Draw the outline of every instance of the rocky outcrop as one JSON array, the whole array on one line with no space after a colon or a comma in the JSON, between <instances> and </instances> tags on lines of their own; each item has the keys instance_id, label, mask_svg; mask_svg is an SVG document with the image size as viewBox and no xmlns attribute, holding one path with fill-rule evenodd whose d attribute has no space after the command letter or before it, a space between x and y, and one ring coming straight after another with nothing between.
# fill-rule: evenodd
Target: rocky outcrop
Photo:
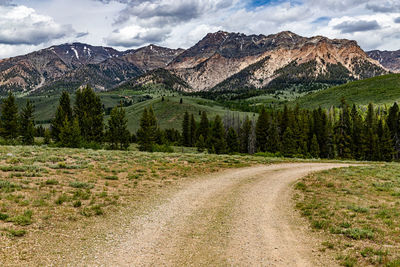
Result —
<instances>
[{"instance_id":1,"label":"rocky outcrop","mask_svg":"<svg viewBox=\"0 0 400 267\"><path fill-rule=\"evenodd\" d=\"M396 73L400 73L400 50L394 51L384 51L375 50L367 52L368 56L376 60L383 66L389 70Z\"/></svg>"}]
</instances>

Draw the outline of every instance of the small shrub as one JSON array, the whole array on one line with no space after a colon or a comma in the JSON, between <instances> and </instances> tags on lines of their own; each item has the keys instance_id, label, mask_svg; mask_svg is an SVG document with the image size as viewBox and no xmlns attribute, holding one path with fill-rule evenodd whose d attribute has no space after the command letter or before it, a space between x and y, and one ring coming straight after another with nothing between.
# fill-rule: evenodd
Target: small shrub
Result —
<instances>
[{"instance_id":1,"label":"small shrub","mask_svg":"<svg viewBox=\"0 0 400 267\"><path fill-rule=\"evenodd\" d=\"M105 214L100 206L101 205L95 205L89 208L86 207L81 210L80 214L86 217L90 217L94 215L99 216Z\"/></svg>"},{"instance_id":2,"label":"small shrub","mask_svg":"<svg viewBox=\"0 0 400 267\"><path fill-rule=\"evenodd\" d=\"M320 229L324 229L327 228L328 222L323 220L319 221L318 220L314 220L311 222L312 228L320 230Z\"/></svg>"},{"instance_id":3,"label":"small shrub","mask_svg":"<svg viewBox=\"0 0 400 267\"><path fill-rule=\"evenodd\" d=\"M172 153L174 152L173 148L166 144L162 145L155 144L154 146L153 144L152 151L155 152Z\"/></svg>"},{"instance_id":4,"label":"small shrub","mask_svg":"<svg viewBox=\"0 0 400 267\"><path fill-rule=\"evenodd\" d=\"M74 192L73 199L78 200L87 200L89 199L91 194L89 190L87 189L86 191L80 190Z\"/></svg>"},{"instance_id":5,"label":"small shrub","mask_svg":"<svg viewBox=\"0 0 400 267\"><path fill-rule=\"evenodd\" d=\"M5 192L13 192L16 188L20 187L18 186L17 185L5 180L0 180L0 189Z\"/></svg>"},{"instance_id":6,"label":"small shrub","mask_svg":"<svg viewBox=\"0 0 400 267\"><path fill-rule=\"evenodd\" d=\"M373 239L374 235L372 231L368 229L352 228L351 228L344 230L342 233L346 236L353 239L357 240L366 239Z\"/></svg>"},{"instance_id":7,"label":"small shrub","mask_svg":"<svg viewBox=\"0 0 400 267\"><path fill-rule=\"evenodd\" d=\"M329 249L334 249L334 244L328 241L326 241L322 243L322 245Z\"/></svg>"},{"instance_id":8,"label":"small shrub","mask_svg":"<svg viewBox=\"0 0 400 267\"><path fill-rule=\"evenodd\" d=\"M340 224L340 227L345 228L350 228L351 227L351 223L347 222L344 222Z\"/></svg>"},{"instance_id":9,"label":"small shrub","mask_svg":"<svg viewBox=\"0 0 400 267\"><path fill-rule=\"evenodd\" d=\"M95 215L98 216L103 215L104 213L100 206L98 205L96 205L92 207L92 209Z\"/></svg>"},{"instance_id":10,"label":"small shrub","mask_svg":"<svg viewBox=\"0 0 400 267\"><path fill-rule=\"evenodd\" d=\"M355 212L360 213L368 213L369 211L369 209L367 208L358 206L351 205L347 207L349 208L348 209Z\"/></svg>"},{"instance_id":11,"label":"small shrub","mask_svg":"<svg viewBox=\"0 0 400 267\"><path fill-rule=\"evenodd\" d=\"M295 189L303 191L307 190L306 189L306 184L303 183L303 182L299 182L295 185Z\"/></svg>"},{"instance_id":12,"label":"small shrub","mask_svg":"<svg viewBox=\"0 0 400 267\"><path fill-rule=\"evenodd\" d=\"M106 176L105 179L108 180L118 180L118 177L115 175L111 175L113 176Z\"/></svg>"},{"instance_id":13,"label":"small shrub","mask_svg":"<svg viewBox=\"0 0 400 267\"><path fill-rule=\"evenodd\" d=\"M30 210L26 210L22 215L16 216L9 219L7 220L9 221L15 223L13 224L24 226L32 224L32 218L33 212Z\"/></svg>"},{"instance_id":14,"label":"small shrub","mask_svg":"<svg viewBox=\"0 0 400 267\"><path fill-rule=\"evenodd\" d=\"M61 162L57 163L57 168L59 169L63 169L67 168L67 166L65 162Z\"/></svg>"},{"instance_id":15,"label":"small shrub","mask_svg":"<svg viewBox=\"0 0 400 267\"><path fill-rule=\"evenodd\" d=\"M18 230L8 229L9 234L14 237L21 237L25 235L26 233L26 231L24 230Z\"/></svg>"},{"instance_id":16,"label":"small shrub","mask_svg":"<svg viewBox=\"0 0 400 267\"><path fill-rule=\"evenodd\" d=\"M78 201L74 201L73 206L73 207L77 208L82 206L82 204L80 200L76 200Z\"/></svg>"},{"instance_id":17,"label":"small shrub","mask_svg":"<svg viewBox=\"0 0 400 267\"><path fill-rule=\"evenodd\" d=\"M347 267L351 267L356 266L357 262L357 259L354 258L349 256L347 256L341 261L341 265Z\"/></svg>"},{"instance_id":18,"label":"small shrub","mask_svg":"<svg viewBox=\"0 0 400 267\"><path fill-rule=\"evenodd\" d=\"M68 201L68 196L64 194L60 195L55 201L55 204L60 205L64 204L63 203Z\"/></svg>"},{"instance_id":19,"label":"small shrub","mask_svg":"<svg viewBox=\"0 0 400 267\"><path fill-rule=\"evenodd\" d=\"M9 215L2 213L0 213L0 220L3 220L4 221L8 219L9 217Z\"/></svg>"},{"instance_id":20,"label":"small shrub","mask_svg":"<svg viewBox=\"0 0 400 267\"><path fill-rule=\"evenodd\" d=\"M57 180L53 179L48 179L50 180L46 180L45 184L48 185L57 185L59 182Z\"/></svg>"},{"instance_id":21,"label":"small shrub","mask_svg":"<svg viewBox=\"0 0 400 267\"><path fill-rule=\"evenodd\" d=\"M76 182L72 182L68 185L70 185L70 187L82 189L90 189L94 187L94 185L86 183L87 182L83 182L75 181Z\"/></svg>"}]
</instances>

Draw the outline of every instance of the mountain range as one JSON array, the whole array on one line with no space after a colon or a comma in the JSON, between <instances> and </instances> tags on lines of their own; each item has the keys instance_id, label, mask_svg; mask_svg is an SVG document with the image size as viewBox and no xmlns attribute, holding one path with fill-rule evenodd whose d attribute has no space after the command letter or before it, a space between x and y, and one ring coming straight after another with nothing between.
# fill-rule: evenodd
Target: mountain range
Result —
<instances>
[{"instance_id":1,"label":"mountain range","mask_svg":"<svg viewBox=\"0 0 400 267\"><path fill-rule=\"evenodd\" d=\"M331 39L321 36L307 38L287 31L271 35L249 35L219 31L215 33L209 33L190 49L172 49L151 45L134 50L118 51L109 47L92 46L87 44L77 43L58 45L24 55L0 60L0 94L9 91L27 94L56 91L63 89L74 90L82 85L90 84L98 90L110 90L119 86L135 87L150 83L163 83L171 89L188 92L231 91L276 88L321 84L341 84L348 81L372 77L400 70L400 51L394 52L378 51L364 52L355 41L340 39Z\"/></svg>"}]
</instances>

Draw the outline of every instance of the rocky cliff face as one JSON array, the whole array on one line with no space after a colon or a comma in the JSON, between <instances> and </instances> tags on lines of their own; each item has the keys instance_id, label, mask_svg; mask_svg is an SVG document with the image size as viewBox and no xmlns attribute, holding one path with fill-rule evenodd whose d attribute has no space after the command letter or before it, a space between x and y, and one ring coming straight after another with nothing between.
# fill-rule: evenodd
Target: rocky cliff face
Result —
<instances>
[{"instance_id":1,"label":"rocky cliff face","mask_svg":"<svg viewBox=\"0 0 400 267\"><path fill-rule=\"evenodd\" d=\"M262 88L267 86L272 82L282 76L286 79L304 79L319 80L337 82L338 76L341 83L349 79L358 79L370 77L382 74L387 72L377 61L370 59L364 51L359 47L355 41L331 39L320 36L305 38L290 32L283 32L273 35L266 36L262 35L254 35L248 36L241 34L222 32L218 32L213 34L209 34L197 44L180 55L167 67L170 70L187 82L195 91L214 90L212 89L227 90L243 87Z\"/></svg>"},{"instance_id":2,"label":"rocky cliff face","mask_svg":"<svg viewBox=\"0 0 400 267\"><path fill-rule=\"evenodd\" d=\"M394 51L384 51L375 50L367 52L368 56L376 60L383 66L389 70L393 72L400 73L400 50Z\"/></svg>"}]
</instances>

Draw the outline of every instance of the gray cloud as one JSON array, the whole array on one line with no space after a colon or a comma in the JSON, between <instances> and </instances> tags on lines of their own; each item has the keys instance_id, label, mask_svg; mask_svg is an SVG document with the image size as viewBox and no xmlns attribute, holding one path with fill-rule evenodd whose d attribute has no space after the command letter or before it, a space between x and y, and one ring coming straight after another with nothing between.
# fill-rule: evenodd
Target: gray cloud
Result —
<instances>
[{"instance_id":1,"label":"gray cloud","mask_svg":"<svg viewBox=\"0 0 400 267\"><path fill-rule=\"evenodd\" d=\"M162 42L167 38L170 31L169 29L162 29L155 28L136 33L128 34L121 33L119 30L115 30L109 37L105 39L107 45L115 46L128 47L142 46L143 44L158 43Z\"/></svg>"},{"instance_id":2,"label":"gray cloud","mask_svg":"<svg viewBox=\"0 0 400 267\"><path fill-rule=\"evenodd\" d=\"M0 0L0 5L6 6L12 4L12 0Z\"/></svg>"},{"instance_id":3,"label":"gray cloud","mask_svg":"<svg viewBox=\"0 0 400 267\"><path fill-rule=\"evenodd\" d=\"M114 26L122 30L113 32L105 39L108 45L113 45L126 47L139 46L150 43L158 43L166 40L169 36L174 28L194 20L199 19L204 16L210 16L210 15L230 7L234 4L235 0L177 0L173 1L169 0L113 0L121 3L126 3L126 7L122 10L114 21ZM112 0L96 0L105 3L110 3ZM129 26L134 24L136 27Z\"/></svg>"},{"instance_id":4,"label":"gray cloud","mask_svg":"<svg viewBox=\"0 0 400 267\"><path fill-rule=\"evenodd\" d=\"M0 12L8 14L10 15L0 18L0 44L17 45L37 45L46 43L52 40L75 34L75 32L71 25L60 25L54 22L54 20L50 17L37 14L35 10L22 6L0 6Z\"/></svg>"},{"instance_id":5,"label":"gray cloud","mask_svg":"<svg viewBox=\"0 0 400 267\"><path fill-rule=\"evenodd\" d=\"M400 23L400 17L398 17L394 19L395 24L396 23Z\"/></svg>"},{"instance_id":6,"label":"gray cloud","mask_svg":"<svg viewBox=\"0 0 400 267\"><path fill-rule=\"evenodd\" d=\"M139 23L147 24L151 24L159 26L165 23L173 24L177 24L182 22L186 22L199 17L208 12L216 11L231 6L234 0L180 0L174 1L162 0L158 1L152 0L124 1L119 0L118 2L127 3L127 7L121 11L118 17L115 21L116 24L121 24L127 21L131 18L135 18L139 19ZM105 2L110 0L101 0Z\"/></svg>"},{"instance_id":7,"label":"gray cloud","mask_svg":"<svg viewBox=\"0 0 400 267\"><path fill-rule=\"evenodd\" d=\"M366 8L374 12L379 13L396 13L400 12L400 3L391 1L388 1L388 2L376 4L368 4L367 3Z\"/></svg>"},{"instance_id":8,"label":"gray cloud","mask_svg":"<svg viewBox=\"0 0 400 267\"><path fill-rule=\"evenodd\" d=\"M76 34L75 37L77 38L81 38L89 35L89 32L80 32Z\"/></svg>"},{"instance_id":9,"label":"gray cloud","mask_svg":"<svg viewBox=\"0 0 400 267\"><path fill-rule=\"evenodd\" d=\"M4 28L0 28L0 44L17 45L37 45L49 42L49 41L62 38L68 35L72 31L72 27L70 25L61 27L59 30L53 31L52 29L48 29L44 23L36 23L32 25L37 29L14 29L11 34L6 30Z\"/></svg>"},{"instance_id":10,"label":"gray cloud","mask_svg":"<svg viewBox=\"0 0 400 267\"><path fill-rule=\"evenodd\" d=\"M334 26L334 29L339 30L343 33L349 33L362 32L380 29L381 27L376 20L368 21L361 20L357 21L346 21Z\"/></svg>"},{"instance_id":11,"label":"gray cloud","mask_svg":"<svg viewBox=\"0 0 400 267\"><path fill-rule=\"evenodd\" d=\"M305 3L312 7L318 7L322 9L326 9L330 10L341 11L349 10L351 8L357 7L361 5L365 5L372 0L323 0L325 1L317 0L305 0Z\"/></svg>"}]
</instances>

